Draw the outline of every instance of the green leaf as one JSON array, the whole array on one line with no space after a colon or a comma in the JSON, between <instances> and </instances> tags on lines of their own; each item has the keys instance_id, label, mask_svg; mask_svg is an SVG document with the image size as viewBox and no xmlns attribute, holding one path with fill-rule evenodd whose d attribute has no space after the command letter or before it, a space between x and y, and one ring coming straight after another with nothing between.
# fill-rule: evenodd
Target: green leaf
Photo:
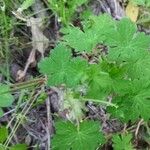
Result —
<instances>
[{"instance_id":1,"label":"green leaf","mask_svg":"<svg viewBox=\"0 0 150 150\"><path fill-rule=\"evenodd\" d=\"M143 118L146 122L147 121L150 119L149 113L150 115L150 88L148 89L144 89L140 91L136 91L137 93L133 95L133 94L128 96L120 97L119 96L113 99L113 102L117 104L119 107L117 109L113 108L109 108L108 110L113 116L121 119L121 120L126 122L131 121L133 122L139 119L139 118ZM140 87L139 88L140 90Z\"/></svg>"},{"instance_id":2,"label":"green leaf","mask_svg":"<svg viewBox=\"0 0 150 150\"><path fill-rule=\"evenodd\" d=\"M28 149L26 144L17 144L9 148L11 150L27 150Z\"/></svg>"},{"instance_id":3,"label":"green leaf","mask_svg":"<svg viewBox=\"0 0 150 150\"><path fill-rule=\"evenodd\" d=\"M88 89L86 97L88 98L99 99L101 100L102 99L106 97L110 91L112 83L112 81L109 75L109 73L105 72L103 72L98 64L93 64L89 67L88 76L88 80L87 78L88 85Z\"/></svg>"},{"instance_id":4,"label":"green leaf","mask_svg":"<svg viewBox=\"0 0 150 150\"><path fill-rule=\"evenodd\" d=\"M52 52L50 56L46 58L39 63L40 72L47 75L48 77L48 84L51 85L58 85L64 83L65 81L64 82L66 75L67 77L66 70L66 66L68 69L68 66L70 62L71 55L71 51L67 49L67 48L62 45L58 45Z\"/></svg>"},{"instance_id":5,"label":"green leaf","mask_svg":"<svg viewBox=\"0 0 150 150\"><path fill-rule=\"evenodd\" d=\"M146 86L147 82L149 86L149 82L148 82L150 78L150 54L149 54L147 55L146 56L139 59L134 63L129 64L127 67L128 71L127 71L130 77L135 80L136 79L141 80L146 83L144 83Z\"/></svg>"},{"instance_id":6,"label":"green leaf","mask_svg":"<svg viewBox=\"0 0 150 150\"><path fill-rule=\"evenodd\" d=\"M87 66L87 62L79 57L71 59L71 50L62 45L58 45L53 51L50 56L46 58L39 63L40 72L47 75L48 77L48 85L55 86L62 84L66 84L67 86L72 87L76 86L81 81L85 74Z\"/></svg>"},{"instance_id":7,"label":"green leaf","mask_svg":"<svg viewBox=\"0 0 150 150\"><path fill-rule=\"evenodd\" d=\"M149 55L148 49L150 45L150 37L145 35L144 33L139 33L138 34L136 25L126 18L125 18L116 23L116 30L115 30L109 34L108 33L108 37L106 41L106 46L107 44L110 48L109 47L108 59L112 61L120 62L129 61L133 62L139 59L139 58L143 58L144 56Z\"/></svg>"},{"instance_id":8,"label":"green leaf","mask_svg":"<svg viewBox=\"0 0 150 150\"><path fill-rule=\"evenodd\" d=\"M9 93L10 89L9 86L5 85L0 83L0 107L7 107L11 106L11 105L13 101L13 97L10 93L10 91Z\"/></svg>"},{"instance_id":9,"label":"green leaf","mask_svg":"<svg viewBox=\"0 0 150 150\"><path fill-rule=\"evenodd\" d=\"M106 38L105 35L109 33L112 30L114 23L110 16L106 15L102 15L100 16L92 16L89 21L83 23L83 30L82 30L77 27L69 27L61 31L65 34L62 39L63 39L64 42L65 40L65 44L68 45L73 48L77 51L81 51L92 52L92 51L96 46L98 43L102 43Z\"/></svg>"},{"instance_id":10,"label":"green leaf","mask_svg":"<svg viewBox=\"0 0 150 150\"><path fill-rule=\"evenodd\" d=\"M77 150L94 150L100 146L104 141L104 137L103 136L100 132L100 127L98 122L92 121L85 121L81 122L79 128L70 122L60 121L56 123L56 134L52 140L52 148L55 150L70 150L68 149Z\"/></svg>"},{"instance_id":11,"label":"green leaf","mask_svg":"<svg viewBox=\"0 0 150 150\"><path fill-rule=\"evenodd\" d=\"M123 96L127 94L128 94L132 93L132 89L133 89L131 81L123 79L114 79L113 82L112 86L114 93L118 94L120 97L120 95Z\"/></svg>"},{"instance_id":12,"label":"green leaf","mask_svg":"<svg viewBox=\"0 0 150 150\"><path fill-rule=\"evenodd\" d=\"M139 118L136 117L139 116L145 120L146 121L148 121L150 118L149 113L150 115L150 89L143 89L145 90L141 90L137 95L133 97L133 103L134 101L133 106L133 113L131 115L132 119L131 117L132 121L134 118L135 120Z\"/></svg>"},{"instance_id":13,"label":"green leaf","mask_svg":"<svg viewBox=\"0 0 150 150\"><path fill-rule=\"evenodd\" d=\"M0 128L0 143L2 143L7 139L8 135L8 129L6 127L2 126Z\"/></svg>"},{"instance_id":14,"label":"green leaf","mask_svg":"<svg viewBox=\"0 0 150 150\"><path fill-rule=\"evenodd\" d=\"M63 39L66 43L66 45L68 45L73 48L77 51L85 51L89 52L92 51L92 50L96 44L97 42L97 35L91 34L89 31L89 33L81 31L79 28L75 27L70 27L65 30L63 30L63 33L65 33L64 37L63 35Z\"/></svg>"},{"instance_id":15,"label":"green leaf","mask_svg":"<svg viewBox=\"0 0 150 150\"><path fill-rule=\"evenodd\" d=\"M115 135L114 135L112 140L113 142L113 146L114 150L134 150L133 145L131 143L132 135L130 134L123 134L119 135L117 134Z\"/></svg>"},{"instance_id":16,"label":"green leaf","mask_svg":"<svg viewBox=\"0 0 150 150\"><path fill-rule=\"evenodd\" d=\"M125 68L114 63L115 64L112 64L102 60L100 63L96 64L91 64L89 68L88 69L87 78L87 82L86 80L88 86L87 93L86 97L88 98L99 99L99 100L106 99L111 92L112 94L112 92L118 95L124 95L130 93L131 89L132 89L130 81L127 79L125 79L126 75L126 68Z\"/></svg>"}]
</instances>

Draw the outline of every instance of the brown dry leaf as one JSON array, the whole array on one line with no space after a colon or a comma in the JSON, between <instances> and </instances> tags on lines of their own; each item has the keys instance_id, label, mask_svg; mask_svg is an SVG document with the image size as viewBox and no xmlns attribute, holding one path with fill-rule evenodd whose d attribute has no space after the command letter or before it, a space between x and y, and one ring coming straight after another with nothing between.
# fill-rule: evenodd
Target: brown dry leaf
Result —
<instances>
[{"instance_id":1,"label":"brown dry leaf","mask_svg":"<svg viewBox=\"0 0 150 150\"><path fill-rule=\"evenodd\" d=\"M43 20L40 18L36 18L30 17L32 18L26 19L27 25L27 26L31 27L32 37L32 49L30 53L29 57L26 63L25 67L23 71L21 70L20 69L18 73L17 74L17 79L18 81L23 80L29 67L31 64L36 62L35 58L35 54L36 50L40 52L42 56L43 59L44 57L44 53L49 44L49 40L43 33L42 29L41 29L43 25Z\"/></svg>"},{"instance_id":2,"label":"brown dry leaf","mask_svg":"<svg viewBox=\"0 0 150 150\"><path fill-rule=\"evenodd\" d=\"M129 2L126 8L125 13L126 11L126 16L130 18L133 22L136 22L138 17L139 11L139 7L135 5L131 2Z\"/></svg>"},{"instance_id":3,"label":"brown dry leaf","mask_svg":"<svg viewBox=\"0 0 150 150\"><path fill-rule=\"evenodd\" d=\"M44 55L45 49L48 47L49 39L44 35L42 30L41 29L43 22L42 24L42 19L40 18L34 18L32 17L28 19L27 22L27 26L30 26L31 27L32 37L32 45L34 50L38 50L41 54L43 57Z\"/></svg>"}]
</instances>

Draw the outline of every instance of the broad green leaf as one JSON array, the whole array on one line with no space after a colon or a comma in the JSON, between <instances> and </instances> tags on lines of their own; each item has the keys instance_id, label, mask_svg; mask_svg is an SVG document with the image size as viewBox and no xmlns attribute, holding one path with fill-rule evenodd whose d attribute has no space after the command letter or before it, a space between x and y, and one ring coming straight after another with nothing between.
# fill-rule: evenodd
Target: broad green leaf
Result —
<instances>
[{"instance_id":1,"label":"broad green leaf","mask_svg":"<svg viewBox=\"0 0 150 150\"><path fill-rule=\"evenodd\" d=\"M119 118L120 120L124 122L128 122L131 118L132 110L133 102L132 102L130 97L126 96L118 96L114 98L113 98L112 102L116 104L118 107L118 108L111 107L107 107L107 111L111 116L115 118ZM138 115L137 117L139 117Z\"/></svg>"},{"instance_id":2,"label":"broad green leaf","mask_svg":"<svg viewBox=\"0 0 150 150\"><path fill-rule=\"evenodd\" d=\"M55 123L57 124L55 125L56 129L56 134L52 140L52 149L57 150L70 150L68 149L77 150L94 150L100 146L104 141L104 138L101 132L100 131L100 126L98 122L92 121L84 121L80 123L79 128L70 122L60 121Z\"/></svg>"},{"instance_id":3,"label":"broad green leaf","mask_svg":"<svg viewBox=\"0 0 150 150\"><path fill-rule=\"evenodd\" d=\"M13 101L13 97L10 93L10 91L9 93L10 89L9 86L2 84L0 84L0 107L7 107L11 106L11 105Z\"/></svg>"},{"instance_id":4,"label":"broad green leaf","mask_svg":"<svg viewBox=\"0 0 150 150\"><path fill-rule=\"evenodd\" d=\"M95 34L93 34L89 32L84 32L79 29L80 28L74 27L70 27L65 30L63 31L67 31L62 33L65 33L65 36L63 36L63 40L65 41L65 44L70 46L76 50L77 51L84 51L91 52L94 47L95 47L96 43L98 43L97 40L97 35Z\"/></svg>"},{"instance_id":5,"label":"broad green leaf","mask_svg":"<svg viewBox=\"0 0 150 150\"><path fill-rule=\"evenodd\" d=\"M2 126L0 128L0 143L2 143L7 139L8 133L8 129L6 127Z\"/></svg>"},{"instance_id":6,"label":"broad green leaf","mask_svg":"<svg viewBox=\"0 0 150 150\"><path fill-rule=\"evenodd\" d=\"M101 100L107 96L111 89L112 81L108 73L107 72L103 72L99 66L100 65L94 64L92 64L89 69L88 74L88 80L87 78L88 85L87 98L90 98L97 99Z\"/></svg>"},{"instance_id":7,"label":"broad green leaf","mask_svg":"<svg viewBox=\"0 0 150 150\"><path fill-rule=\"evenodd\" d=\"M65 44L68 45L73 48L77 51L81 51L92 52L92 51L96 46L99 43L103 43L103 42L106 38L105 34L109 34L109 32L113 29L114 23L110 16L106 15L102 15L100 16L93 16L87 21L83 23L83 30L82 30L77 27L69 27L61 31L65 34L62 39L63 39L64 42L65 40Z\"/></svg>"},{"instance_id":8,"label":"broad green leaf","mask_svg":"<svg viewBox=\"0 0 150 150\"><path fill-rule=\"evenodd\" d=\"M71 50L62 45L58 45L53 51L50 56L46 58L39 63L40 72L47 75L48 77L48 85L56 86L61 84L65 84L70 87L73 87L80 83L81 80L82 82L82 78L83 78L86 71L87 66L87 62L79 57L71 59Z\"/></svg>"},{"instance_id":9,"label":"broad green leaf","mask_svg":"<svg viewBox=\"0 0 150 150\"><path fill-rule=\"evenodd\" d=\"M131 81L123 79L114 79L112 84L112 88L114 92L115 93L119 95L119 96L122 95L123 96L127 94L132 93L133 86L132 85Z\"/></svg>"},{"instance_id":10,"label":"broad green leaf","mask_svg":"<svg viewBox=\"0 0 150 150\"><path fill-rule=\"evenodd\" d=\"M79 58L81 57L75 57L77 58L73 58L70 62L70 65L68 65L67 75L66 80L67 78L66 82L68 86L70 86L74 87L79 84L83 81L87 74L86 73L88 66L88 62L86 60Z\"/></svg>"},{"instance_id":11,"label":"broad green leaf","mask_svg":"<svg viewBox=\"0 0 150 150\"><path fill-rule=\"evenodd\" d=\"M91 64L89 68L88 67L87 80L88 88L86 97L89 98L97 99L101 100L106 98L111 92L121 95L129 94L132 88L130 81L127 79L125 79L126 75L126 68L120 67L116 65L118 64L113 64L106 62L102 61L98 64Z\"/></svg>"},{"instance_id":12,"label":"broad green leaf","mask_svg":"<svg viewBox=\"0 0 150 150\"><path fill-rule=\"evenodd\" d=\"M133 103L134 101L132 108L133 106L133 116L131 113L131 117L133 117L130 119L136 119L134 120L138 119L137 116L139 116L145 120L146 121L148 121L150 118L149 113L150 115L150 89L143 89L145 90L141 90L134 98L133 96Z\"/></svg>"},{"instance_id":13,"label":"broad green leaf","mask_svg":"<svg viewBox=\"0 0 150 150\"><path fill-rule=\"evenodd\" d=\"M132 135L130 134L126 134L124 133L120 135L118 134L114 135L112 140L113 142L113 146L114 150L134 150L133 145L131 143Z\"/></svg>"},{"instance_id":14,"label":"broad green leaf","mask_svg":"<svg viewBox=\"0 0 150 150\"><path fill-rule=\"evenodd\" d=\"M108 111L115 117L119 118L123 121L127 122L131 120L133 122L139 119L139 118L143 118L146 121L150 119L150 115L149 117L150 111L150 89L144 89L140 91L133 95L133 94L129 96L120 97L116 97L112 102L116 103L119 107L115 109L116 108L109 108Z\"/></svg>"},{"instance_id":15,"label":"broad green leaf","mask_svg":"<svg viewBox=\"0 0 150 150\"><path fill-rule=\"evenodd\" d=\"M129 61L133 62L139 60L137 59L142 58L146 55L149 55L148 49L150 45L150 37L146 35L143 33L139 33L138 34L136 25L126 18L125 18L116 23L116 30L115 30L109 34L108 33L108 37L106 41L106 45L110 46L109 47L108 55L108 59L113 61L120 62Z\"/></svg>"},{"instance_id":16,"label":"broad green leaf","mask_svg":"<svg viewBox=\"0 0 150 150\"><path fill-rule=\"evenodd\" d=\"M146 54L146 56L139 59L134 63L129 64L127 70L128 68L128 73L131 78L135 80L136 79L141 80L146 83L145 85L147 84L150 78L150 54L149 52L147 56Z\"/></svg>"},{"instance_id":17,"label":"broad green leaf","mask_svg":"<svg viewBox=\"0 0 150 150\"><path fill-rule=\"evenodd\" d=\"M127 70L126 66L115 63L110 63L105 60L101 60L103 61L100 61L100 69L99 69L95 69L98 70L102 69L101 70L107 74L107 78L104 78L108 80L103 80L102 84L107 84L107 88L106 88L110 93L110 91L117 94L122 95L129 93L130 93L131 87L132 89L131 85L131 81L127 79L126 78L127 74L126 71ZM96 74L96 71L92 71L95 72Z\"/></svg>"},{"instance_id":18,"label":"broad green leaf","mask_svg":"<svg viewBox=\"0 0 150 150\"><path fill-rule=\"evenodd\" d=\"M48 84L51 85L57 85L62 84L66 81L64 81L67 74L66 73L66 66L67 68L70 62L71 55L71 51L67 49L67 48L62 45L58 45L52 52L49 57L46 58L39 63L40 72L47 75L48 77Z\"/></svg>"}]
</instances>

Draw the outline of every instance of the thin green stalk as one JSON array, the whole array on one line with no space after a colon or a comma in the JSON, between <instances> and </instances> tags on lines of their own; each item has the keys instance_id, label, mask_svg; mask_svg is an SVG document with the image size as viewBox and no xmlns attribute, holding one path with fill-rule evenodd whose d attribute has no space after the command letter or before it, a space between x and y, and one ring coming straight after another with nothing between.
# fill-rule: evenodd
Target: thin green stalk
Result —
<instances>
[{"instance_id":1,"label":"thin green stalk","mask_svg":"<svg viewBox=\"0 0 150 150\"><path fill-rule=\"evenodd\" d=\"M27 105L25 106L20 114L20 116L26 116L29 111L31 108L33 104L39 95L40 94L40 90L34 97L33 99L33 96L35 92L32 93L31 96L30 100L28 101L29 103L25 104ZM22 121L24 117L23 117L19 118L19 119L15 124L12 130L12 131L4 144L5 148L6 146L7 148L12 138L16 132ZM28 105L30 102L30 104L28 107Z\"/></svg>"},{"instance_id":2,"label":"thin green stalk","mask_svg":"<svg viewBox=\"0 0 150 150\"><path fill-rule=\"evenodd\" d=\"M8 40L9 42L8 33L8 29L7 31L8 27L8 24L6 16L6 13L4 9L2 12L2 13L4 21L4 30L5 28L3 36L4 38L4 45L5 53L6 59L5 57L6 63L6 71L7 75L6 78L7 76L7 81L11 80L10 79L9 64L9 44Z\"/></svg>"},{"instance_id":3,"label":"thin green stalk","mask_svg":"<svg viewBox=\"0 0 150 150\"><path fill-rule=\"evenodd\" d=\"M91 99L81 98L81 100L86 101L92 101L92 102L104 104L104 105L113 107L118 108L118 106L117 105L110 102L97 99Z\"/></svg>"}]
</instances>

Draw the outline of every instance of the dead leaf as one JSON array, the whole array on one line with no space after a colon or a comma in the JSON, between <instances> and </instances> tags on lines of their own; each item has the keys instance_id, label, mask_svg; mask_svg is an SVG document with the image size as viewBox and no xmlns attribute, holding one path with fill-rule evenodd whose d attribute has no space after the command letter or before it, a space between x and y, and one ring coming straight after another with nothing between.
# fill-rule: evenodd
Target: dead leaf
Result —
<instances>
[{"instance_id":1,"label":"dead leaf","mask_svg":"<svg viewBox=\"0 0 150 150\"><path fill-rule=\"evenodd\" d=\"M27 19L26 18L27 26L31 27L32 37L32 49L30 53L29 57L26 63L25 67L23 71L21 70L20 69L17 73L17 79L18 81L23 80L29 67L31 64L36 62L35 58L35 54L36 50L40 52L42 56L43 59L44 57L44 53L49 44L49 40L43 33L42 29L41 29L43 25L43 20L40 18L36 18L31 17L31 18Z\"/></svg>"},{"instance_id":2,"label":"dead leaf","mask_svg":"<svg viewBox=\"0 0 150 150\"><path fill-rule=\"evenodd\" d=\"M27 26L30 26L31 27L32 37L32 46L34 50L38 50L41 54L43 57L44 55L44 53L47 47L48 47L49 39L44 35L42 30L41 30L43 22L41 21L44 21L40 18L34 18L32 17L28 19L27 22Z\"/></svg>"},{"instance_id":3,"label":"dead leaf","mask_svg":"<svg viewBox=\"0 0 150 150\"><path fill-rule=\"evenodd\" d=\"M126 8L126 16L130 18L133 22L136 22L138 17L139 11L139 7L134 4L131 2L129 2Z\"/></svg>"}]
</instances>

